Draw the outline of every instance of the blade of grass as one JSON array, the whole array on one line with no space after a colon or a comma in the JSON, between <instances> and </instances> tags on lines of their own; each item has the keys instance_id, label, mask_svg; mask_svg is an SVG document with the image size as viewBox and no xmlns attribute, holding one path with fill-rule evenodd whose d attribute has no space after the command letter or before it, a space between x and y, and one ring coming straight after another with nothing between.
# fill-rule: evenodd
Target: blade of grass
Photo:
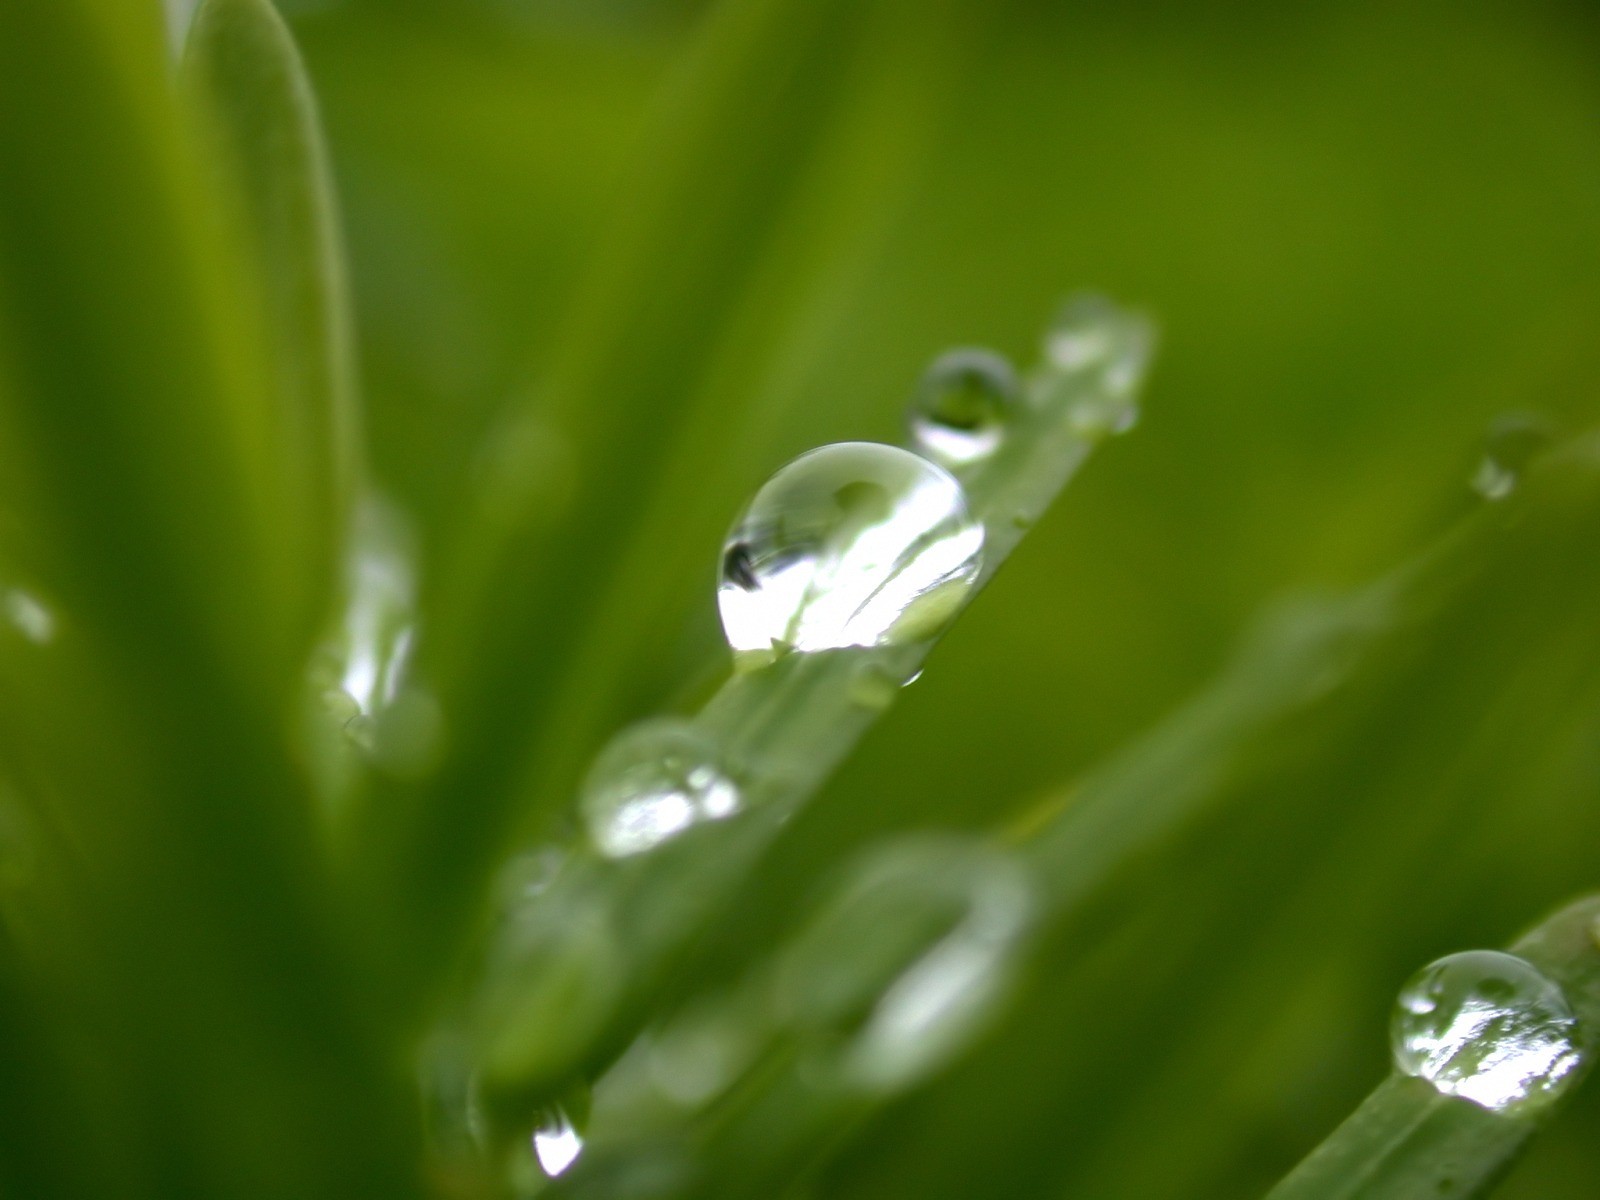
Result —
<instances>
[{"instance_id":1,"label":"blade of grass","mask_svg":"<svg viewBox=\"0 0 1600 1200\"><path fill-rule=\"evenodd\" d=\"M303 551L313 539L288 460L263 321L174 98L152 6L116 0L26 0L0 8L0 345L0 444L7 455L8 516L29 553L16 556L58 615L52 632L30 617L19 645L0 646L8 685L0 710L3 757L82 860L71 920L48 929L79 948L53 962L65 1004L42 1007L70 1033L108 1143L129 1149L114 1190L129 1197L249 1194L258 1187L301 1196L414 1195L408 1110L387 1053L356 1015L356 982L332 926L306 824L304 791L281 746L282 716L326 582Z\"/></svg>"},{"instance_id":2,"label":"blade of grass","mask_svg":"<svg viewBox=\"0 0 1600 1200\"><path fill-rule=\"evenodd\" d=\"M6 415L13 495L23 479L41 483L17 502L57 556L50 572L74 613L104 629L111 645L131 651L158 631L162 653L221 678L259 704L277 705L300 658L321 587L308 506L297 492L279 405L271 392L264 324L246 299L253 292L214 216L216 211L175 113L165 62L146 7L113 0L43 4L9 4L0 19L4 113L0 145L8 185L0 199L0 304L15 383Z\"/></svg>"},{"instance_id":3,"label":"blade of grass","mask_svg":"<svg viewBox=\"0 0 1600 1200\"><path fill-rule=\"evenodd\" d=\"M359 436L350 303L334 188L316 100L295 43L270 0L205 0L194 17L182 67L205 129L216 139L215 151L243 211L241 240L253 250L252 260L264 281L273 349L282 374L277 398L282 407L283 453L295 475L293 492L311 507L315 542L305 547L308 568L320 579L333 579L336 547L347 532L359 465Z\"/></svg>"}]
</instances>

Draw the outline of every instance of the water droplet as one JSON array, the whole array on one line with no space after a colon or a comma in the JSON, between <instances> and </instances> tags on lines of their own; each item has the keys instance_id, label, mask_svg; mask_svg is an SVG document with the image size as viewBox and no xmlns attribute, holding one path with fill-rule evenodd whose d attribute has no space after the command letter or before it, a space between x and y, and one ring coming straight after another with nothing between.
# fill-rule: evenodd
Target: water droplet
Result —
<instances>
[{"instance_id":1,"label":"water droplet","mask_svg":"<svg viewBox=\"0 0 1600 1200\"><path fill-rule=\"evenodd\" d=\"M507 861L498 874L495 888L502 912L513 912L547 892L556 880L567 861L566 855L557 846L545 845L516 855Z\"/></svg>"},{"instance_id":2,"label":"water droplet","mask_svg":"<svg viewBox=\"0 0 1600 1200\"><path fill-rule=\"evenodd\" d=\"M1495 419L1486 435L1484 455L1472 480L1472 489L1487 500L1503 500L1514 491L1528 465L1553 440L1554 430L1548 420L1536 414L1524 413L1507 413Z\"/></svg>"},{"instance_id":3,"label":"water droplet","mask_svg":"<svg viewBox=\"0 0 1600 1200\"><path fill-rule=\"evenodd\" d=\"M416 606L415 553L407 523L399 511L376 495L367 495L360 503L346 556L343 603L337 626L315 653L310 671L312 682L332 716L349 731L351 716L374 718L400 695L408 675L416 639ZM353 704L354 714L342 715Z\"/></svg>"},{"instance_id":4,"label":"water droplet","mask_svg":"<svg viewBox=\"0 0 1600 1200\"><path fill-rule=\"evenodd\" d=\"M846 1038L837 1069L848 1084L878 1091L896 1091L942 1065L985 1026L1005 995L1019 946L1032 921L1034 901L1031 883L1017 861L984 843L952 838L911 837L867 856L783 958L774 977L774 1007L780 1023L822 1034L824 1045Z\"/></svg>"},{"instance_id":5,"label":"water droplet","mask_svg":"<svg viewBox=\"0 0 1600 1200\"><path fill-rule=\"evenodd\" d=\"M1146 370L1154 342L1154 329L1148 320L1136 314L1124 312L1099 295L1082 295L1069 300L1048 332L1044 344L1044 361L1033 381L1033 400L1041 406L1065 406L1075 429L1085 437L1124 433L1136 425L1139 414L1136 392Z\"/></svg>"},{"instance_id":6,"label":"water droplet","mask_svg":"<svg viewBox=\"0 0 1600 1200\"><path fill-rule=\"evenodd\" d=\"M1443 957L1414 976L1401 991L1394 1014L1390 1038L1398 1070L1429 1081L1442 1093L1462 1097L1493 1111L1507 1111L1552 1097L1567 1084L1580 1060L1574 1039L1576 1020L1559 986L1521 958L1498 951L1471 951Z\"/></svg>"},{"instance_id":7,"label":"water droplet","mask_svg":"<svg viewBox=\"0 0 1600 1200\"><path fill-rule=\"evenodd\" d=\"M606 857L619 858L646 852L702 822L725 819L742 809L741 793L721 763L712 742L686 722L660 718L640 724L620 734L599 756L583 788L582 811L594 844Z\"/></svg>"},{"instance_id":8,"label":"water droplet","mask_svg":"<svg viewBox=\"0 0 1600 1200\"><path fill-rule=\"evenodd\" d=\"M555 1178L570 1169L580 1156L584 1147L583 1139L564 1110L558 1107L546 1114L532 1134L532 1143L534 1154L541 1168L548 1177Z\"/></svg>"},{"instance_id":9,"label":"water droplet","mask_svg":"<svg viewBox=\"0 0 1600 1200\"><path fill-rule=\"evenodd\" d=\"M931 364L920 383L907 418L911 437L918 451L947 466L959 466L987 457L999 447L1020 403L1020 387L1015 370L1003 356L985 349L961 348L942 355Z\"/></svg>"},{"instance_id":10,"label":"water droplet","mask_svg":"<svg viewBox=\"0 0 1600 1200\"><path fill-rule=\"evenodd\" d=\"M931 636L946 624L972 586L981 564L984 527L970 516L961 485L943 469L906 450L872 443L839 443L808 452L784 467L759 491L731 533L724 548L718 598L724 631L735 652L763 662L788 649L804 652L917 641Z\"/></svg>"},{"instance_id":11,"label":"water droplet","mask_svg":"<svg viewBox=\"0 0 1600 1200\"><path fill-rule=\"evenodd\" d=\"M756 1022L746 1019L736 1004L712 1005L680 1016L650 1041L648 1048L648 1072L651 1083L665 1097L679 1107L693 1109L709 1103L724 1092L741 1076L759 1051L763 1031Z\"/></svg>"},{"instance_id":12,"label":"water droplet","mask_svg":"<svg viewBox=\"0 0 1600 1200\"><path fill-rule=\"evenodd\" d=\"M0 600L6 618L14 628L30 641L40 645L46 645L53 641L57 630L57 622L54 612L38 597L20 588L10 588L5 590Z\"/></svg>"}]
</instances>

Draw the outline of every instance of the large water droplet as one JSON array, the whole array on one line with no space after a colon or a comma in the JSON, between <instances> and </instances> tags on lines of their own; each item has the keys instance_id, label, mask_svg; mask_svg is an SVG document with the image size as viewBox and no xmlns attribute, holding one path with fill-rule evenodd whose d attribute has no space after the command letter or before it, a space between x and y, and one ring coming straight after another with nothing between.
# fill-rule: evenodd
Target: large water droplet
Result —
<instances>
[{"instance_id":1,"label":"large water droplet","mask_svg":"<svg viewBox=\"0 0 1600 1200\"><path fill-rule=\"evenodd\" d=\"M843 1033L847 1039L838 1067L847 1083L872 1090L893 1091L912 1083L945 1062L983 1028L1005 994L1019 945L1032 921L1035 897L1027 875L1011 857L980 842L913 836L865 858L782 960L774 978L774 1006L781 1023L823 1033L825 1045Z\"/></svg>"},{"instance_id":2,"label":"large water droplet","mask_svg":"<svg viewBox=\"0 0 1600 1200\"><path fill-rule=\"evenodd\" d=\"M725 543L718 597L724 631L734 651L766 657L788 650L811 651L914 641L931 636L946 624L975 581L981 564L984 528L970 515L961 485L943 469L906 450L873 443L841 443L808 452L784 467L759 491Z\"/></svg>"},{"instance_id":3,"label":"large water droplet","mask_svg":"<svg viewBox=\"0 0 1600 1200\"><path fill-rule=\"evenodd\" d=\"M1472 488L1487 500L1500 500L1510 495L1518 485L1529 463L1550 444L1554 436L1554 430L1547 419L1536 414L1515 412L1501 415L1491 424L1485 440L1484 455L1472 480Z\"/></svg>"},{"instance_id":4,"label":"large water droplet","mask_svg":"<svg viewBox=\"0 0 1600 1200\"><path fill-rule=\"evenodd\" d=\"M533 1151L540 1167L548 1177L553 1178L567 1172L580 1156L584 1146L583 1138L564 1110L558 1107L547 1112L532 1134Z\"/></svg>"},{"instance_id":5,"label":"large water droplet","mask_svg":"<svg viewBox=\"0 0 1600 1200\"><path fill-rule=\"evenodd\" d=\"M960 466L989 456L1000 446L1020 403L1020 387L1015 370L1003 356L984 349L962 348L943 354L931 364L919 385L908 415L909 432L918 451L947 466Z\"/></svg>"},{"instance_id":6,"label":"large water droplet","mask_svg":"<svg viewBox=\"0 0 1600 1200\"><path fill-rule=\"evenodd\" d=\"M1574 1037L1577 1022L1559 986L1522 958L1498 951L1471 951L1444 957L1417 973L1400 992L1392 1023L1391 1040L1396 1066L1401 1072L1428 1080L1442 1093L1461 1097L1494 1111L1506 1111L1551 1097L1566 1085L1580 1061Z\"/></svg>"},{"instance_id":7,"label":"large water droplet","mask_svg":"<svg viewBox=\"0 0 1600 1200\"><path fill-rule=\"evenodd\" d=\"M617 858L644 853L701 823L733 816L742 806L741 793L720 760L713 743L687 723L672 719L646 721L623 732L600 754L583 788L582 811L594 844L605 856Z\"/></svg>"}]
</instances>

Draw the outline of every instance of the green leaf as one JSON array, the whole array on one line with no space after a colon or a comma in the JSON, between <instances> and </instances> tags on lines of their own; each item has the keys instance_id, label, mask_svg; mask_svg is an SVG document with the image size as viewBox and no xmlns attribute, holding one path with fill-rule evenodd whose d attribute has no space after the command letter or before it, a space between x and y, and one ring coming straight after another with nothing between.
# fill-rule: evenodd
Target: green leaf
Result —
<instances>
[{"instance_id":1,"label":"green leaf","mask_svg":"<svg viewBox=\"0 0 1600 1200\"><path fill-rule=\"evenodd\" d=\"M12 384L5 416L12 496L50 557L48 575L77 619L101 630L110 651L194 674L200 688L218 680L258 704L279 705L326 586L319 522L274 383L266 329L249 276L216 217L217 208L177 114L149 7L113 0L10 4L0 21L4 110L0 154L9 183L0 202L0 341Z\"/></svg>"},{"instance_id":2,"label":"green leaf","mask_svg":"<svg viewBox=\"0 0 1600 1200\"><path fill-rule=\"evenodd\" d=\"M296 475L295 488L312 510L318 542L307 547L308 567L331 579L337 550L349 527L351 499L360 472L359 423L350 304L337 203L316 100L295 42L270 0L205 0L192 21L183 68L207 129L216 139L216 155L243 210L242 238L264 283L273 348L281 372L278 402L282 407L283 455Z\"/></svg>"}]
</instances>

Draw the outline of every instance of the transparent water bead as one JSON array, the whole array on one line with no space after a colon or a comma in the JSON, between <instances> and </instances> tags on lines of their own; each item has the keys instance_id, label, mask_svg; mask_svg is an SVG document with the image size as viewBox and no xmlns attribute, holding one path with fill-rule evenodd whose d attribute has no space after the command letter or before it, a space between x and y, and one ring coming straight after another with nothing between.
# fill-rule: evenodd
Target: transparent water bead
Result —
<instances>
[{"instance_id":1,"label":"transparent water bead","mask_svg":"<svg viewBox=\"0 0 1600 1200\"><path fill-rule=\"evenodd\" d=\"M1139 417L1136 392L1145 372L1154 344L1154 328L1146 318L1120 309L1101 296L1086 293L1068 301L1045 336L1043 362L1033 381L1034 399L1042 405L1065 404L1077 429L1085 435L1120 434L1133 428Z\"/></svg>"},{"instance_id":2,"label":"transparent water bead","mask_svg":"<svg viewBox=\"0 0 1600 1200\"><path fill-rule=\"evenodd\" d=\"M712 742L684 721L660 719L642 723L622 732L599 756L584 786L581 801L583 815L593 843L606 857L619 858L647 852L698 824L732 816L742 808L742 794L725 769Z\"/></svg>"},{"instance_id":3,"label":"transparent water bead","mask_svg":"<svg viewBox=\"0 0 1600 1200\"><path fill-rule=\"evenodd\" d=\"M1020 385L1014 368L1003 356L985 349L961 348L942 355L931 364L920 383L907 416L910 435L919 452L947 466L960 466L989 456L1002 444L1008 425L1015 419L1020 403Z\"/></svg>"},{"instance_id":4,"label":"transparent water bead","mask_svg":"<svg viewBox=\"0 0 1600 1200\"><path fill-rule=\"evenodd\" d=\"M783 956L773 981L773 1003L780 1023L822 1034L824 1045L843 1034L846 1038L837 1067L846 1083L874 1091L899 1091L946 1062L984 1028L1005 996L1020 945L1032 922L1036 903L1030 879L1015 860L985 843L961 838L914 836L897 841L863 859L804 933Z\"/></svg>"},{"instance_id":5,"label":"transparent water bead","mask_svg":"<svg viewBox=\"0 0 1600 1200\"><path fill-rule=\"evenodd\" d=\"M1522 958L1498 951L1471 951L1444 957L1417 973L1399 993L1390 1038L1397 1069L1430 1082L1442 1093L1462 1097L1493 1111L1507 1111L1552 1097L1566 1085L1581 1060L1575 1041L1576 1019L1559 986Z\"/></svg>"},{"instance_id":6,"label":"transparent water bead","mask_svg":"<svg viewBox=\"0 0 1600 1200\"><path fill-rule=\"evenodd\" d=\"M54 611L36 595L20 588L9 588L0 593L0 609L11 626L29 641L39 645L47 645L55 639L58 623Z\"/></svg>"},{"instance_id":7,"label":"transparent water bead","mask_svg":"<svg viewBox=\"0 0 1600 1200\"><path fill-rule=\"evenodd\" d=\"M558 1107L546 1114L532 1134L532 1145L535 1157L542 1171L550 1178L555 1178L570 1169L583 1152L584 1140L564 1110Z\"/></svg>"},{"instance_id":8,"label":"transparent water bead","mask_svg":"<svg viewBox=\"0 0 1600 1200\"><path fill-rule=\"evenodd\" d=\"M1472 480L1472 489L1487 500L1503 500L1514 491L1529 463L1550 444L1554 436L1553 428L1548 420L1536 414L1526 413L1507 413L1497 418L1491 425L1485 440L1484 455Z\"/></svg>"},{"instance_id":9,"label":"transparent water bead","mask_svg":"<svg viewBox=\"0 0 1600 1200\"><path fill-rule=\"evenodd\" d=\"M906 450L873 443L839 443L806 453L779 470L754 498L724 544L718 597L721 619L729 643L736 652L769 656L789 650L810 651L917 641L932 635L948 621L979 575L984 537L983 526L971 517L961 485L942 468Z\"/></svg>"}]
</instances>

